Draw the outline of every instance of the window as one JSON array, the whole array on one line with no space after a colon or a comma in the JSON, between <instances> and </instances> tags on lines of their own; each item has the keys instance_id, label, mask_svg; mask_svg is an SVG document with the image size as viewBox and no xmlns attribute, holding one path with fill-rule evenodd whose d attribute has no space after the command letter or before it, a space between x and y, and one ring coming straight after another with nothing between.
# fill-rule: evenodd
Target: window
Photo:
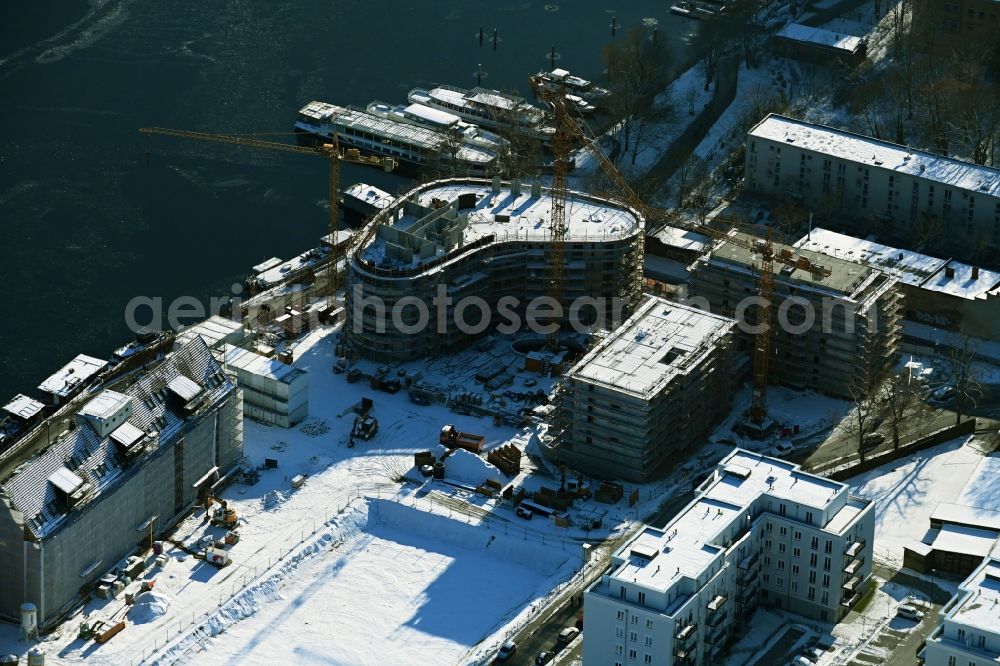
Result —
<instances>
[{"instance_id":1,"label":"window","mask_svg":"<svg viewBox=\"0 0 1000 666\"><path fill-rule=\"evenodd\" d=\"M827 553L831 553L832 551L832 541L828 540L825 543L825 552Z\"/></svg>"},{"instance_id":2,"label":"window","mask_svg":"<svg viewBox=\"0 0 1000 666\"><path fill-rule=\"evenodd\" d=\"M816 572L814 571L810 571L809 576L809 583L814 584L816 581Z\"/></svg>"},{"instance_id":3,"label":"window","mask_svg":"<svg viewBox=\"0 0 1000 666\"><path fill-rule=\"evenodd\" d=\"M765 556L764 559L764 565L769 567L771 564L771 559L769 556Z\"/></svg>"},{"instance_id":4,"label":"window","mask_svg":"<svg viewBox=\"0 0 1000 666\"><path fill-rule=\"evenodd\" d=\"M766 525L766 530L769 532L773 531L773 525L771 522L767 522ZM998 205L998 216L1000 216L1000 205Z\"/></svg>"},{"instance_id":5,"label":"window","mask_svg":"<svg viewBox=\"0 0 1000 666\"><path fill-rule=\"evenodd\" d=\"M813 516L812 512L806 512L806 514L805 519L807 524L812 524L813 518Z\"/></svg>"},{"instance_id":6,"label":"window","mask_svg":"<svg viewBox=\"0 0 1000 666\"><path fill-rule=\"evenodd\" d=\"M792 565L792 574L797 575L798 575L800 570L798 565Z\"/></svg>"},{"instance_id":7,"label":"window","mask_svg":"<svg viewBox=\"0 0 1000 666\"><path fill-rule=\"evenodd\" d=\"M830 571L831 569L831 560L829 557L825 557L824 560L824 568L823 566L824 571Z\"/></svg>"},{"instance_id":8,"label":"window","mask_svg":"<svg viewBox=\"0 0 1000 666\"><path fill-rule=\"evenodd\" d=\"M645 592L639 592L638 595L638 603L641 604L645 604Z\"/></svg>"},{"instance_id":9,"label":"window","mask_svg":"<svg viewBox=\"0 0 1000 666\"><path fill-rule=\"evenodd\" d=\"M638 623L638 616L637 616L633 614L631 617L631 621L633 624Z\"/></svg>"},{"instance_id":10,"label":"window","mask_svg":"<svg viewBox=\"0 0 1000 666\"><path fill-rule=\"evenodd\" d=\"M779 546L779 551L780 553L784 553L786 549L786 544L784 543L780 543Z\"/></svg>"},{"instance_id":11,"label":"window","mask_svg":"<svg viewBox=\"0 0 1000 666\"><path fill-rule=\"evenodd\" d=\"M777 564L779 570L784 570L785 566L785 561L783 560L779 560Z\"/></svg>"},{"instance_id":12,"label":"window","mask_svg":"<svg viewBox=\"0 0 1000 666\"><path fill-rule=\"evenodd\" d=\"M621 610L620 609L617 613L617 619L620 620L624 620L626 615L625 611Z\"/></svg>"},{"instance_id":13,"label":"window","mask_svg":"<svg viewBox=\"0 0 1000 666\"><path fill-rule=\"evenodd\" d=\"M622 645L616 645L615 650L615 654L620 656L621 655L622 655L624 649Z\"/></svg>"},{"instance_id":14,"label":"window","mask_svg":"<svg viewBox=\"0 0 1000 666\"><path fill-rule=\"evenodd\" d=\"M812 537L811 539L811 543L810 545L811 549L816 550L818 547L818 538L816 537ZM810 515L812 514L808 514L806 515Z\"/></svg>"},{"instance_id":15,"label":"window","mask_svg":"<svg viewBox=\"0 0 1000 666\"><path fill-rule=\"evenodd\" d=\"M644 656L644 663L649 664L653 663L652 662L652 655L648 653L647 652Z\"/></svg>"},{"instance_id":16,"label":"window","mask_svg":"<svg viewBox=\"0 0 1000 666\"><path fill-rule=\"evenodd\" d=\"M778 587L782 587L784 583L784 579L782 577L778 577L777 580L777 585Z\"/></svg>"},{"instance_id":17,"label":"window","mask_svg":"<svg viewBox=\"0 0 1000 666\"><path fill-rule=\"evenodd\" d=\"M793 557L798 558L801 556L801 552L799 548L798 549L797 547L793 549Z\"/></svg>"},{"instance_id":18,"label":"window","mask_svg":"<svg viewBox=\"0 0 1000 666\"><path fill-rule=\"evenodd\" d=\"M770 579L769 574L765 573L764 575L763 573L763 582L765 583L769 583Z\"/></svg>"},{"instance_id":19,"label":"window","mask_svg":"<svg viewBox=\"0 0 1000 666\"><path fill-rule=\"evenodd\" d=\"M823 588L824 587L829 587L830 585L830 578L829 574L824 574L822 581Z\"/></svg>"},{"instance_id":20,"label":"window","mask_svg":"<svg viewBox=\"0 0 1000 666\"><path fill-rule=\"evenodd\" d=\"M802 535L800 531L795 531L793 534L793 539L799 541L797 540L801 540Z\"/></svg>"},{"instance_id":21,"label":"window","mask_svg":"<svg viewBox=\"0 0 1000 666\"><path fill-rule=\"evenodd\" d=\"M781 526L780 529L780 535L782 536L786 536L787 534L787 529L785 526ZM784 513L784 505L780 506L780 512L783 516Z\"/></svg>"},{"instance_id":22,"label":"window","mask_svg":"<svg viewBox=\"0 0 1000 666\"><path fill-rule=\"evenodd\" d=\"M807 596L809 601L815 600L815 588L813 587L809 587Z\"/></svg>"},{"instance_id":23,"label":"window","mask_svg":"<svg viewBox=\"0 0 1000 666\"><path fill-rule=\"evenodd\" d=\"M651 620L647 620L646 623L646 628L648 629L652 629L653 627L653 621Z\"/></svg>"},{"instance_id":24,"label":"window","mask_svg":"<svg viewBox=\"0 0 1000 666\"><path fill-rule=\"evenodd\" d=\"M636 642L638 637L636 632L632 631L629 635L629 641L632 642Z\"/></svg>"},{"instance_id":25,"label":"window","mask_svg":"<svg viewBox=\"0 0 1000 666\"><path fill-rule=\"evenodd\" d=\"M813 552L810 556L810 566L814 568L817 564L817 554Z\"/></svg>"},{"instance_id":26,"label":"window","mask_svg":"<svg viewBox=\"0 0 1000 666\"><path fill-rule=\"evenodd\" d=\"M796 581L792 581L791 584L791 588L793 591L797 591L798 587L798 583Z\"/></svg>"},{"instance_id":27,"label":"window","mask_svg":"<svg viewBox=\"0 0 1000 666\"><path fill-rule=\"evenodd\" d=\"M653 642L652 636L646 636L645 639L645 644L647 647L651 647Z\"/></svg>"},{"instance_id":28,"label":"window","mask_svg":"<svg viewBox=\"0 0 1000 666\"><path fill-rule=\"evenodd\" d=\"M637 657L637 653L635 649L629 649L628 658L631 659L636 659Z\"/></svg>"},{"instance_id":29,"label":"window","mask_svg":"<svg viewBox=\"0 0 1000 666\"><path fill-rule=\"evenodd\" d=\"M626 597L626 589L624 586L620 586L620 598L625 599Z\"/></svg>"},{"instance_id":30,"label":"window","mask_svg":"<svg viewBox=\"0 0 1000 666\"><path fill-rule=\"evenodd\" d=\"M824 605L828 605L829 603L829 594L827 591L823 591L821 599L821 603Z\"/></svg>"},{"instance_id":31,"label":"window","mask_svg":"<svg viewBox=\"0 0 1000 666\"><path fill-rule=\"evenodd\" d=\"M624 629L621 627L617 627L616 630L616 638L622 638L624 634Z\"/></svg>"},{"instance_id":32,"label":"window","mask_svg":"<svg viewBox=\"0 0 1000 666\"><path fill-rule=\"evenodd\" d=\"M783 517L786 513L786 508L784 504L780 504L782 505L779 505L779 514ZM784 532L784 527L783 529L783 534Z\"/></svg>"}]
</instances>

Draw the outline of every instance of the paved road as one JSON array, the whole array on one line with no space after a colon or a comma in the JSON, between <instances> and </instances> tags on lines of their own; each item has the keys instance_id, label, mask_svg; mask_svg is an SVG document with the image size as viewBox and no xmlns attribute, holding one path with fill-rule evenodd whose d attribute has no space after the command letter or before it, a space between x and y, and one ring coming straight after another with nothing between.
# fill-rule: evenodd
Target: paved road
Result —
<instances>
[{"instance_id":1,"label":"paved road","mask_svg":"<svg viewBox=\"0 0 1000 666\"><path fill-rule=\"evenodd\" d=\"M517 654L506 663L516 666L532 666L537 654L544 650L555 650L557 634L565 627L574 625L583 611L577 600L582 598L582 592L604 573L607 566L606 561L594 567L588 577L578 585L566 590L552 603L540 612L535 620L531 621L512 638L518 646ZM628 539L645 524L650 524L662 526L693 498L693 493L687 493L682 496L667 500L658 510L636 525L633 530L616 540L615 547ZM582 651L582 643L573 647L574 651Z\"/></svg>"}]
</instances>

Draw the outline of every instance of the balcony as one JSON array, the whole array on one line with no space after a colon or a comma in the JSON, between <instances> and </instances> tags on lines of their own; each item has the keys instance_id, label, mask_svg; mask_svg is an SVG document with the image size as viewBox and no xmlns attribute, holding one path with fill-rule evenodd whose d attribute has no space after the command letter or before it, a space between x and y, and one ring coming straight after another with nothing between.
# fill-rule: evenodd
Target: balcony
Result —
<instances>
[{"instance_id":1,"label":"balcony","mask_svg":"<svg viewBox=\"0 0 1000 666\"><path fill-rule=\"evenodd\" d=\"M720 613L716 613L710 614L706 621L706 625L710 627L717 627L723 623L726 619L728 615L728 612L722 612Z\"/></svg>"},{"instance_id":2,"label":"balcony","mask_svg":"<svg viewBox=\"0 0 1000 666\"><path fill-rule=\"evenodd\" d=\"M841 606L848 608L852 607L856 603L860 597L860 595L856 589L852 591L845 591L841 601Z\"/></svg>"},{"instance_id":3,"label":"balcony","mask_svg":"<svg viewBox=\"0 0 1000 666\"><path fill-rule=\"evenodd\" d=\"M710 613L719 611L723 606L727 600L727 597L724 595L717 595L707 604L707 608Z\"/></svg>"},{"instance_id":4,"label":"balcony","mask_svg":"<svg viewBox=\"0 0 1000 666\"><path fill-rule=\"evenodd\" d=\"M850 560L843 570L844 574L854 575L861 567L864 563L864 558L855 558Z\"/></svg>"},{"instance_id":5,"label":"balcony","mask_svg":"<svg viewBox=\"0 0 1000 666\"><path fill-rule=\"evenodd\" d=\"M688 624L681 628L674 636L675 642L687 643L696 636L697 624Z\"/></svg>"},{"instance_id":6,"label":"balcony","mask_svg":"<svg viewBox=\"0 0 1000 666\"><path fill-rule=\"evenodd\" d=\"M755 551L754 553L749 556L745 558L737 565L740 570L749 570L753 568L759 561L760 556L759 551Z\"/></svg>"},{"instance_id":7,"label":"balcony","mask_svg":"<svg viewBox=\"0 0 1000 666\"><path fill-rule=\"evenodd\" d=\"M737 577L737 585L741 587L750 587L759 577L759 569L743 574Z\"/></svg>"},{"instance_id":8,"label":"balcony","mask_svg":"<svg viewBox=\"0 0 1000 666\"><path fill-rule=\"evenodd\" d=\"M706 637L706 642L710 645L720 647L723 643L726 637L726 630L724 626L719 626L708 633Z\"/></svg>"},{"instance_id":9,"label":"balcony","mask_svg":"<svg viewBox=\"0 0 1000 666\"><path fill-rule=\"evenodd\" d=\"M855 541L847 547L844 554L849 557L854 558L864 549L865 545L865 541Z\"/></svg>"},{"instance_id":10,"label":"balcony","mask_svg":"<svg viewBox=\"0 0 1000 666\"><path fill-rule=\"evenodd\" d=\"M755 601L758 588L752 587L740 591L737 596L737 603L741 606L745 606L752 601Z\"/></svg>"}]
</instances>

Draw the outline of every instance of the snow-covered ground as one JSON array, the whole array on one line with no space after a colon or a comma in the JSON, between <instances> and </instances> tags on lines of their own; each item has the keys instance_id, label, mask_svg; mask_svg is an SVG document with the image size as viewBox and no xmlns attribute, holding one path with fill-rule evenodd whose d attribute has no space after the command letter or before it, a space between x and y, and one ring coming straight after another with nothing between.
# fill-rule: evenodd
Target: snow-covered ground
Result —
<instances>
[{"instance_id":1,"label":"snow-covered ground","mask_svg":"<svg viewBox=\"0 0 1000 666\"><path fill-rule=\"evenodd\" d=\"M696 64L678 76L655 100L655 106L662 110L669 110L669 118L662 122L652 124L646 130L634 163L631 158L631 151L620 158L618 166L624 175L630 178L640 177L656 164L677 138L686 130L697 115L711 99L714 93L714 86L706 91L701 65ZM572 177L578 179L592 176L598 166L588 151L580 150ZM607 133L615 131L613 126Z\"/></svg>"},{"instance_id":2,"label":"snow-covered ground","mask_svg":"<svg viewBox=\"0 0 1000 666\"><path fill-rule=\"evenodd\" d=\"M493 420L456 414L440 403L424 406L411 403L405 390L392 395L370 389L367 381L351 384L334 372L333 329L325 328L310 333L295 346L296 366L309 370L310 417L293 430L245 421L246 467L261 467L267 458L277 460L277 469L263 470L256 485L232 485L221 495L240 515L239 542L228 549L233 563L220 570L167 544L168 564L161 570L151 564L139 578L155 581L154 593L137 596L138 606L128 609L123 598L93 601L42 641L49 664L113 664L260 661L309 662L290 645L334 655L337 664L406 663L412 653L425 663L466 663L480 659L565 585L579 580L581 544L619 535L670 495L690 487L690 473L679 473L657 483L625 488L640 491L639 505L578 502L570 511L568 529L539 517L529 521L516 517L511 505L475 492L474 487L488 478L532 490L559 487L559 473L541 458L535 429L496 425ZM472 349L446 357L392 368L393 373L420 370L421 380L452 394L473 393L513 410L526 404L516 394L549 389L552 380L521 371L524 359L512 351L509 339L497 341L492 349ZM460 450L447 459L445 481L426 480L414 467L413 453L427 449L440 456L439 430L444 423L485 437L487 451L510 441L524 451L521 474L511 479L475 455ZM354 406L364 395L373 399L380 430L373 439L348 446ZM126 628L104 646L76 638L77 629L86 616L89 621L125 617ZM203 538L224 536L224 529L205 524L201 507L177 527L172 537L195 549ZM473 379L477 371L492 362L507 363L515 384L491 393ZM0 624L0 653L26 654L28 645L16 643L17 628ZM294 627L300 632L294 641L281 640ZM300 489L290 484L297 474L306 477ZM390 643L397 652L388 660L381 658ZM357 367L372 373L376 366L362 361ZM529 391L524 382L530 377L539 383ZM365 590L364 604L354 596ZM139 580L125 590L136 591Z\"/></svg>"},{"instance_id":3,"label":"snow-covered ground","mask_svg":"<svg viewBox=\"0 0 1000 666\"><path fill-rule=\"evenodd\" d=\"M966 445L967 440L963 438L928 449L908 458L895 461L852 479L849 483L853 494L877 502L874 547L875 558L898 567L902 565L903 547L911 541L922 539L929 528L929 517L939 502L958 502L983 457L976 449ZM1000 477L994 477L988 485L1000 495Z\"/></svg>"}]
</instances>

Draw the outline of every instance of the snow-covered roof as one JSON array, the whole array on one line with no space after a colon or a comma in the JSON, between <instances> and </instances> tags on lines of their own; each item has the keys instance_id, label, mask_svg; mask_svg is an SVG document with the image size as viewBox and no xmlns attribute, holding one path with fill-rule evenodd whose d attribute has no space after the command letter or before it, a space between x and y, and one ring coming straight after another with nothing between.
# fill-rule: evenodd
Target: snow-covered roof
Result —
<instances>
[{"instance_id":1,"label":"snow-covered roof","mask_svg":"<svg viewBox=\"0 0 1000 666\"><path fill-rule=\"evenodd\" d=\"M300 376L305 375L307 371L292 366L238 347L227 346L225 352L225 365L239 369L253 375L278 381L289 384Z\"/></svg>"},{"instance_id":2,"label":"snow-covered roof","mask_svg":"<svg viewBox=\"0 0 1000 666\"><path fill-rule=\"evenodd\" d=\"M22 394L19 394L2 408L4 411L23 420L29 420L38 414L44 408L44 404Z\"/></svg>"},{"instance_id":3,"label":"snow-covered roof","mask_svg":"<svg viewBox=\"0 0 1000 666\"><path fill-rule=\"evenodd\" d=\"M73 515L59 500L49 479L66 477L59 470L64 468L93 486L91 493L99 495L118 485L141 466L135 464L126 468L111 436L101 438L93 428L76 428L55 436L51 445L0 482L15 509L24 516L26 529L39 538L49 535ZM132 399L132 414L128 421L144 433L156 434L156 446L171 440L185 425L185 417L170 407L170 402L159 397L169 382L184 373L209 388L206 403L213 404L227 396L234 388L202 340L198 338L168 356L165 361L122 392Z\"/></svg>"},{"instance_id":4,"label":"snow-covered roof","mask_svg":"<svg viewBox=\"0 0 1000 666\"><path fill-rule=\"evenodd\" d=\"M864 264L891 274L904 284L963 298L978 298L995 291L1000 284L1000 272L978 269L978 275L973 279L974 267L957 261L938 258L912 251L886 246L870 240L861 239L822 228L816 228L795 243L796 248L813 251L837 258Z\"/></svg>"},{"instance_id":5,"label":"snow-covered roof","mask_svg":"<svg viewBox=\"0 0 1000 666\"><path fill-rule=\"evenodd\" d=\"M567 378L612 388L631 395L651 399L665 388L675 377L685 375L695 368L722 343L735 326L734 320L656 297L647 300L626 322L587 353L567 374Z\"/></svg>"},{"instance_id":6,"label":"snow-covered roof","mask_svg":"<svg viewBox=\"0 0 1000 666\"><path fill-rule=\"evenodd\" d=\"M441 126L449 127L461 122L461 118L455 114L421 104L417 103L411 103L403 109L404 113L415 118Z\"/></svg>"},{"instance_id":7,"label":"snow-covered roof","mask_svg":"<svg viewBox=\"0 0 1000 666\"><path fill-rule=\"evenodd\" d=\"M290 273L311 268L319 264L325 255L326 248L309 250L289 260L270 267L256 276L256 280L266 288L279 283L287 279Z\"/></svg>"},{"instance_id":8,"label":"snow-covered roof","mask_svg":"<svg viewBox=\"0 0 1000 666\"><path fill-rule=\"evenodd\" d=\"M775 458L737 449L719 463L716 482L705 491L705 496L748 506L759 496L763 494L820 509L824 508L838 495L847 492L847 485L818 476L802 472L798 465ZM737 466L750 472L744 477L723 472L727 466Z\"/></svg>"},{"instance_id":9,"label":"snow-covered roof","mask_svg":"<svg viewBox=\"0 0 1000 666\"><path fill-rule=\"evenodd\" d=\"M1000 197L1000 170L949 158L838 129L803 121L771 113L748 132L748 136L789 144L798 148L828 155L859 164L897 172L932 181L978 195Z\"/></svg>"},{"instance_id":10,"label":"snow-covered roof","mask_svg":"<svg viewBox=\"0 0 1000 666\"><path fill-rule=\"evenodd\" d=\"M934 550L950 553L958 553L980 558L987 556L991 551L1000 535L997 531L961 525L948 524L943 526L939 529L931 545Z\"/></svg>"},{"instance_id":11,"label":"snow-covered roof","mask_svg":"<svg viewBox=\"0 0 1000 666\"><path fill-rule=\"evenodd\" d=\"M616 551L615 556L620 565L611 574L612 578L635 583L657 590L668 591L681 577L696 578L710 566L727 547L722 536L737 520L742 520L757 498L766 495L825 510L836 498L845 498L851 515L848 521L837 521L838 512L823 528L840 534L869 502L847 497L847 485L800 471L798 465L735 448L728 456L718 463L713 482L662 529L648 527Z\"/></svg>"},{"instance_id":12,"label":"snow-covered roof","mask_svg":"<svg viewBox=\"0 0 1000 666\"><path fill-rule=\"evenodd\" d=\"M214 315L208 319L192 326L179 333L175 342L175 348L184 345L196 336L200 336L208 346L213 348L224 342L236 342L244 336L244 329L242 323Z\"/></svg>"},{"instance_id":13,"label":"snow-covered roof","mask_svg":"<svg viewBox=\"0 0 1000 666\"><path fill-rule=\"evenodd\" d=\"M378 209L384 208L390 204L393 198L391 194L367 183L359 182L353 184L343 191L345 198L349 196L369 204Z\"/></svg>"},{"instance_id":14,"label":"snow-covered roof","mask_svg":"<svg viewBox=\"0 0 1000 666\"><path fill-rule=\"evenodd\" d=\"M56 373L50 376L38 386L38 390L60 397L66 397L78 386L91 378L98 373L107 365L106 361L82 354L80 354Z\"/></svg>"},{"instance_id":15,"label":"snow-covered roof","mask_svg":"<svg viewBox=\"0 0 1000 666\"><path fill-rule=\"evenodd\" d=\"M494 193L491 181L480 179L447 179L420 186L399 198L382 215L389 224L379 224L372 241L361 250L362 257L384 268L412 269L426 263L435 263L448 252L446 246L463 251L476 241L494 241L536 239L544 241L550 238L552 198L549 189L539 188L539 196L533 196L531 183L522 183L520 193L515 193L510 184L504 184ZM643 222L638 213L614 202L572 191L567 196L565 211L567 242L604 241L629 238L638 232ZM397 257L387 252L387 243L415 250ZM467 206L450 212L441 210L448 205L467 201L473 202Z\"/></svg>"},{"instance_id":16,"label":"snow-covered roof","mask_svg":"<svg viewBox=\"0 0 1000 666\"><path fill-rule=\"evenodd\" d=\"M935 508L930 518L931 522L939 522L943 524L950 524L970 526L992 530L1000 533L1000 509L992 509L976 507L959 504L941 502Z\"/></svg>"},{"instance_id":17,"label":"snow-covered roof","mask_svg":"<svg viewBox=\"0 0 1000 666\"><path fill-rule=\"evenodd\" d=\"M967 627L979 629L986 633L996 633L1000 623L1000 559L990 556L959 586L962 599L948 612L947 617L953 621Z\"/></svg>"},{"instance_id":18,"label":"snow-covered roof","mask_svg":"<svg viewBox=\"0 0 1000 666\"><path fill-rule=\"evenodd\" d=\"M853 35L839 33L824 29L790 22L776 33L777 37L790 40L852 53L858 50L863 42L863 38Z\"/></svg>"},{"instance_id":19,"label":"snow-covered roof","mask_svg":"<svg viewBox=\"0 0 1000 666\"><path fill-rule=\"evenodd\" d=\"M78 412L82 417L104 420L110 419L128 406L132 400L131 396L111 390L105 390L84 405Z\"/></svg>"},{"instance_id":20,"label":"snow-covered roof","mask_svg":"<svg viewBox=\"0 0 1000 666\"><path fill-rule=\"evenodd\" d=\"M707 248L711 242L709 237L693 231L667 225L663 227L652 236L665 245L683 250L701 252Z\"/></svg>"}]
</instances>

